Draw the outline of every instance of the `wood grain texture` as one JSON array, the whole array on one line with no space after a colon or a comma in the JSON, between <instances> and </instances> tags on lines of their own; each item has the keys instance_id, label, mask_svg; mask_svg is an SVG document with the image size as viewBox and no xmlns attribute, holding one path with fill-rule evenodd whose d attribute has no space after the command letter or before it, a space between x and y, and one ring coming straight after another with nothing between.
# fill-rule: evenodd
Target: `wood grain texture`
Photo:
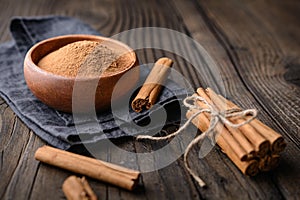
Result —
<instances>
[{"instance_id":1,"label":"wood grain texture","mask_svg":"<svg viewBox=\"0 0 300 200\"><path fill-rule=\"evenodd\" d=\"M88 180L99 199L241 199L296 199L300 196L298 187L300 179L298 171L300 170L299 111L300 92L299 83L300 48L299 43L300 28L299 23L300 4L296 1L244 1L232 0L224 2L220 1L183 1L179 0L165 1L156 1L88 0L84 1L52 0L43 1L35 0L2 0L0 11L0 43L11 39L8 29L10 17L17 15L26 16L56 14L76 17L91 25L105 36L110 36L129 29L141 27L163 27L178 31L192 37L206 49L217 64L222 79L222 83L214 82L214 72L207 65L197 70L182 57L159 49L137 50L138 59L143 63L151 63L163 56L170 56L174 61L174 67L189 80L194 88L210 86L218 89L237 104L245 108L255 107L260 111L259 118L284 136L288 144L278 168L271 172L261 174L253 178L245 177L216 146L204 159L198 159L198 148L193 149L189 157L190 166L209 184L207 189L200 188L188 174L181 158L165 168L142 174L141 186L136 192L130 192L90 179ZM28 129L15 115L0 97L0 199L65 199L60 186L71 173L35 161L33 155L36 149L45 143ZM113 141L116 145L125 150L133 152L144 152L163 147L166 142L138 142L130 138ZM126 162L133 168L139 168L136 158L126 157L124 153L103 145L99 156L111 162L119 164ZM175 48L181 49L197 63L204 62L198 52L191 44L180 40L173 44ZM144 44L154 42L153 36L134 38L126 38ZM174 38L165 39L155 38L163 44L174 40ZM183 135L192 134L196 131L192 126ZM183 146L179 145L171 150L175 152L182 150ZM225 91L221 88L223 83Z\"/></svg>"},{"instance_id":2,"label":"wood grain texture","mask_svg":"<svg viewBox=\"0 0 300 200\"><path fill-rule=\"evenodd\" d=\"M299 148L298 136L299 132L299 121L293 116L299 116L298 106L294 106L294 102L299 102L299 96L298 87L285 81L283 75L285 70L286 58L281 52L284 51L288 52L290 51L295 52L295 48L290 50L288 46L279 46L279 41L288 41L289 37L285 38L281 35L280 40L275 32L269 31L270 23L274 21L270 18L257 17L256 8L261 8L260 13L269 13L267 5L256 2L255 7L249 8L248 5L253 3L247 2L240 3L236 1L229 2L228 4L224 5L217 1L203 2L199 2L189 5L179 5L180 1L177 1L177 6L183 13L184 9L183 6L190 10L189 14L182 15L185 23L193 31L192 35L197 41L201 42L219 64L228 96L240 105L246 108L255 106L260 112L259 118L279 132L283 133L289 144L289 148L284 154L282 164L273 176L275 181L272 184L280 189L274 197L279 195L283 197L292 196L297 197L298 193L289 191L296 191L293 184L287 189L286 185L288 184L281 176L287 176L285 168L290 168L289 177L294 176L298 168L299 164L297 164ZM204 23L211 33L203 32L208 29L202 29L201 19L205 19ZM206 42L210 35L210 40L218 41L217 44ZM268 26L262 25L253 19L260 20L259 22L268 24ZM273 18L282 16L279 12ZM274 23L273 28L280 29ZM261 191L258 196L262 195L264 191ZM296 176L294 180L300 180ZM270 192L264 195L272 195ZM193 22L197 20L197 25ZM287 104L291 105L287 109ZM284 118L281 122L277 121ZM281 183L280 179L285 182ZM287 123L290 119L291 123Z\"/></svg>"}]
</instances>

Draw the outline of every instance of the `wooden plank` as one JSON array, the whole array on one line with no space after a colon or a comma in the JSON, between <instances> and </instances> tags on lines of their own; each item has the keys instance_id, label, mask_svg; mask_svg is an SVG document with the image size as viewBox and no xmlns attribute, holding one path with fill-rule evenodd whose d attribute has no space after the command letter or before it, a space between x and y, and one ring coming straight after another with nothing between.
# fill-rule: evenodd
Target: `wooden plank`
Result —
<instances>
[{"instance_id":1,"label":"wooden plank","mask_svg":"<svg viewBox=\"0 0 300 200\"><path fill-rule=\"evenodd\" d=\"M169 165L165 167L160 167L164 160L168 160L168 156L170 156L182 152L180 140L174 143L169 149L165 150L161 150L169 143L165 141L137 141L135 144L137 152L142 153L149 153L159 149L162 152L145 156L141 155L138 158L140 163L141 162L149 163L149 169L153 168L154 171L145 173L143 175L143 180L145 191L145 197L148 199L197 199L201 198L201 197L192 179L189 175L184 169L184 165L181 159L173 162ZM171 132L176 131L170 128ZM182 133L183 135L186 133Z\"/></svg>"},{"instance_id":2,"label":"wooden plank","mask_svg":"<svg viewBox=\"0 0 300 200\"><path fill-rule=\"evenodd\" d=\"M15 115L9 107L3 102L0 106L0 132L6 134L0 134L0 151L3 151L8 144L13 131L16 118Z\"/></svg>"},{"instance_id":3,"label":"wooden plank","mask_svg":"<svg viewBox=\"0 0 300 200\"><path fill-rule=\"evenodd\" d=\"M296 105L299 100L300 88L285 81L283 75L285 73L286 59L289 54L290 49L286 46L279 46L278 39L275 32L269 29L273 20L268 19L262 20L263 15L258 15L259 12L254 11L254 6L266 10L277 4L269 4L267 5L261 4L250 7L242 6L238 3L233 3L222 6L222 12L219 11L221 5L217 3L205 4L206 12L208 16L214 24L215 30L220 36L220 40L223 40L224 46L229 54L233 58L233 63L238 73L242 78L246 86L256 99L282 130L286 136L290 138L298 146L299 142L298 134L300 130L298 115L300 111ZM237 12L235 17L229 15L232 9L237 10L243 10L243 12ZM279 37L283 41L294 41L294 38L286 37ZM282 21L285 17L279 13L273 13L273 18L281 16ZM247 50L243 51L232 49L232 47L242 47ZM212 15L217 12L219 15ZM236 17L240 18L237 22ZM288 23L292 23L286 19ZM299 22L294 25L297 26ZM298 47L298 53L300 50Z\"/></svg>"},{"instance_id":4,"label":"wooden plank","mask_svg":"<svg viewBox=\"0 0 300 200\"><path fill-rule=\"evenodd\" d=\"M25 148L26 150L26 145L29 139L29 130L20 120L16 118L14 114L10 108L6 108L4 113L5 119L3 122L3 127L0 133L4 133L7 135L1 135L1 143L2 141L1 148L0 155L1 153L0 168L0 174L1 178L0 187L0 197L3 197L6 193L13 178L18 175L18 170L22 163L24 152Z\"/></svg>"},{"instance_id":5,"label":"wooden plank","mask_svg":"<svg viewBox=\"0 0 300 200\"><path fill-rule=\"evenodd\" d=\"M241 174L226 156L222 155L218 150L210 153L205 160L205 165L208 167L204 168L200 165L194 167L198 169L200 175L203 170L208 169L211 179L208 179L210 184L209 186L209 190L204 190L202 194L205 198L213 198L217 196L220 198L228 198L227 194L231 196L230 198L241 198L245 199L258 198L262 198L269 195L274 197L280 193L273 187L271 181L265 181L261 183L261 180L250 179ZM235 69L231 68L232 65L230 60L226 60L226 52L221 49L222 47L211 33L209 28L197 9L196 8L195 4L179 1L175 1L176 8L177 8L183 18L184 22L187 26L188 30L190 30L193 37L204 46L207 51L212 55L216 62L220 67L220 72L225 84L226 92L228 91L232 94L248 94L242 83L236 74ZM261 189L261 185L259 183L264 185L263 187L272 192L266 193ZM250 100L246 98L242 100L247 103ZM194 156L194 160L196 160L198 156ZM234 87L235 85L239 85L239 87Z\"/></svg>"},{"instance_id":6,"label":"wooden plank","mask_svg":"<svg viewBox=\"0 0 300 200\"><path fill-rule=\"evenodd\" d=\"M107 154L108 162L114 163L128 168L138 170L138 163L136 162L136 158L134 144L132 138L124 138L120 140L111 140L109 146L108 144L108 149ZM142 198L144 195L144 191L139 189L139 188L132 192L128 191L112 186L108 185L107 194L110 199L138 199ZM133 154L127 153L128 152L133 152ZM106 143L108 142L103 142Z\"/></svg>"},{"instance_id":7,"label":"wooden plank","mask_svg":"<svg viewBox=\"0 0 300 200\"><path fill-rule=\"evenodd\" d=\"M30 199L64 199L64 195L62 191L61 187L65 179L72 174L63 170L44 164L40 163L39 166L37 173L35 177L34 184L32 187L31 193L30 195ZM21 194L18 195L21 197Z\"/></svg>"},{"instance_id":8,"label":"wooden plank","mask_svg":"<svg viewBox=\"0 0 300 200\"><path fill-rule=\"evenodd\" d=\"M4 197L4 199L20 199L21 197L25 199L30 199L30 195L32 194L32 191L35 180L36 175L38 171L38 162L34 158L34 151L44 143L36 137L32 131L29 135L27 132L27 137L29 137L28 141L25 147L23 146L22 152L19 153L20 155L16 166L8 184L7 185ZM24 183L26 183L26 187L24 187ZM13 144L8 146L14 146ZM8 161L7 157L5 160ZM6 149L6 151L10 149ZM8 176L5 177L8 178ZM10 159L13 160L15 159ZM7 167L7 163L6 164Z\"/></svg>"},{"instance_id":9,"label":"wooden plank","mask_svg":"<svg viewBox=\"0 0 300 200\"><path fill-rule=\"evenodd\" d=\"M294 134L300 130L297 127L289 132L281 128L282 126L275 123L274 118L289 118L286 113L282 115L287 109L283 105L274 106L274 103L278 103L278 99L284 95L280 95L288 92L287 96L291 99L283 98L293 105L298 98L294 91L298 89L282 80L282 76L277 75L283 71L279 69L285 67L280 65L273 69L271 64L274 60L261 56L253 56L257 51L256 47L261 48L261 44L266 43L265 47L265 51L273 52L277 50L276 41L278 41L277 37L268 38L270 34L262 24L251 22L253 18L257 20L256 14L248 14L259 8L260 12L267 13L268 8L261 6L259 2L256 2L251 9L245 9L247 2L240 4L236 2L232 2L224 5L221 2L213 1L190 4L183 5L180 1L175 1L177 7L181 12L185 23L195 39L205 46L205 47L214 58L220 67L226 88L231 98L244 107L256 107L261 111L259 117L265 122L276 130L283 133L289 144L289 146L283 156L283 160L280 167L276 170L274 174L270 174L272 181L268 183L261 179L261 175L255 182L255 185L247 183L255 188L248 187L248 193L252 199L257 195L263 198L270 195L274 197L285 196L286 198L295 196L297 190L290 178L283 178L284 175L290 177L296 174L299 166L298 159L298 143ZM297 111L290 107L292 120L294 120L293 115L297 115ZM273 104L272 115L276 117L270 117L270 100ZM259 63L254 69L252 59ZM286 88L278 85L283 83L290 85ZM261 22L270 22L272 19L265 19ZM275 54L280 62L281 54L277 55ZM257 187L261 187L265 190L273 192L263 191ZM279 83L274 83L274 80L278 81L279 76ZM261 83L264 87L259 89ZM258 37L252 37L256 33ZM293 180L299 180L296 176ZM247 17L242 14L248 13ZM237 60L237 57L244 55ZM254 82L255 86L250 86ZM290 171L288 176L286 171ZM204 18L205 22L200 21ZM267 73L273 72L272 75ZM248 51L251 47L252 51ZM268 82L272 79L272 83ZM295 137L290 139L292 135ZM272 195L274 191L276 195ZM276 18L279 18L279 13ZM263 187L258 185L263 184ZM276 187L280 188L277 191ZM256 78L260 80L259 83Z\"/></svg>"}]
</instances>

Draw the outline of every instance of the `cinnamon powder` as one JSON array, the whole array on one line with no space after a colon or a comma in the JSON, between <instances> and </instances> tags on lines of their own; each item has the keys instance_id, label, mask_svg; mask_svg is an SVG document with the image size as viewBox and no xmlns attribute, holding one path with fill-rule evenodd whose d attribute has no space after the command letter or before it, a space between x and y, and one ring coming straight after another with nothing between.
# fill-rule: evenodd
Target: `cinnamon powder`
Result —
<instances>
[{"instance_id":1,"label":"cinnamon powder","mask_svg":"<svg viewBox=\"0 0 300 200\"><path fill-rule=\"evenodd\" d=\"M131 61L126 55L121 55L116 50L112 49L105 45L100 42L94 41L88 41L84 40L68 44L55 51L50 53L44 57L39 61L38 66L42 69L55 74L63 76L72 77L76 77L77 75L86 77L97 76L101 75L102 73L106 74L110 74L119 71L121 71L129 65Z\"/></svg>"}]
</instances>

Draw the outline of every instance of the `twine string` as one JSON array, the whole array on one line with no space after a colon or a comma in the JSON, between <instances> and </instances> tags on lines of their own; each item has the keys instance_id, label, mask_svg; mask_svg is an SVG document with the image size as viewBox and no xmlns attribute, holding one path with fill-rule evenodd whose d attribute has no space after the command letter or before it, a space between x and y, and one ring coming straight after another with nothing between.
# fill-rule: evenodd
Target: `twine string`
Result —
<instances>
[{"instance_id":1,"label":"twine string","mask_svg":"<svg viewBox=\"0 0 300 200\"><path fill-rule=\"evenodd\" d=\"M186 129L193 119L194 119L200 114L205 112L210 114L210 123L208 129L204 132L193 139L189 144L185 150L184 155L184 164L187 170L190 174L197 182L203 188L206 184L190 167L187 160L190 150L197 144L202 142L206 137L209 138L213 145L215 144L215 140L218 133L214 130L219 122L227 125L233 128L238 128L252 121L257 115L257 109L252 109L242 110L237 108L229 109L224 111L220 111L213 105L207 102L203 97L194 95L186 97L183 101L184 106L188 108L189 111L196 111L178 130L168 135L160 137L155 137L148 135L139 135L135 138L138 140L149 139L149 140L158 141L169 139L174 137L180 133L185 129ZM232 117L238 117L242 118L248 116L252 116L241 123L232 123L229 119ZM197 101L201 101L205 104L207 108L203 108L197 105Z\"/></svg>"}]
</instances>

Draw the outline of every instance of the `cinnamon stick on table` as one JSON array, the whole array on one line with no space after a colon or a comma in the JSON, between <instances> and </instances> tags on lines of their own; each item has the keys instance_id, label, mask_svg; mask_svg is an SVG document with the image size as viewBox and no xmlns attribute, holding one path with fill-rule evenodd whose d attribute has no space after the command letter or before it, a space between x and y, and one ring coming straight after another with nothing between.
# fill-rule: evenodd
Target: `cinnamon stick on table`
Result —
<instances>
[{"instance_id":1,"label":"cinnamon stick on table","mask_svg":"<svg viewBox=\"0 0 300 200\"><path fill-rule=\"evenodd\" d=\"M97 200L97 197L90 186L85 178L85 177L80 178L73 175L72 175L65 180L62 186L62 189L65 195L68 200Z\"/></svg>"},{"instance_id":2,"label":"cinnamon stick on table","mask_svg":"<svg viewBox=\"0 0 300 200\"><path fill-rule=\"evenodd\" d=\"M77 173L88 176L92 178L112 184L128 190L133 190L138 183L140 172L109 163L99 160L95 159L72 153L62 150L47 146L43 146L37 150L35 154L35 158L40 161L52 165Z\"/></svg>"},{"instance_id":3,"label":"cinnamon stick on table","mask_svg":"<svg viewBox=\"0 0 300 200\"><path fill-rule=\"evenodd\" d=\"M137 95L134 99L131 104L132 108L135 112L140 112L144 109L142 108L150 109L155 103L159 95L162 88L162 86L168 75L169 70L173 63L171 59L164 57L157 60L158 61L154 64L153 68L139 91Z\"/></svg>"}]
</instances>

